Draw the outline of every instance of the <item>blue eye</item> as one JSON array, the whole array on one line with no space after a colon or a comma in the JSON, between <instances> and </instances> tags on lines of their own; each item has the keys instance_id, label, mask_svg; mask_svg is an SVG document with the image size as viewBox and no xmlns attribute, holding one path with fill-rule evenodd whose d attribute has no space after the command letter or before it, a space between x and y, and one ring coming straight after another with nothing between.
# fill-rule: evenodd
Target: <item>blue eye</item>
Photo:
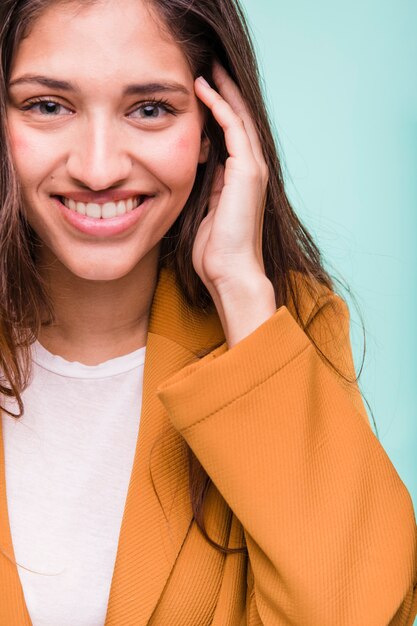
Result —
<instances>
[{"instance_id":1,"label":"blue eye","mask_svg":"<svg viewBox=\"0 0 417 626\"><path fill-rule=\"evenodd\" d=\"M53 115L57 115L59 113L61 106L53 102L43 102L38 105L39 106L39 110L41 113L49 115L49 114Z\"/></svg>"},{"instance_id":2,"label":"blue eye","mask_svg":"<svg viewBox=\"0 0 417 626\"><path fill-rule=\"evenodd\" d=\"M161 112L161 107L159 106L151 105L147 105L137 110L141 113L141 117L148 118L152 118L159 117Z\"/></svg>"},{"instance_id":3,"label":"blue eye","mask_svg":"<svg viewBox=\"0 0 417 626\"><path fill-rule=\"evenodd\" d=\"M160 100L161 101L155 101L149 102L142 104L132 111L129 115L130 117L143 119L144 120L160 119L164 117L168 114L172 114L175 115L175 111L169 104L164 101Z\"/></svg>"},{"instance_id":4,"label":"blue eye","mask_svg":"<svg viewBox=\"0 0 417 626\"><path fill-rule=\"evenodd\" d=\"M55 116L71 114L71 111L66 107L59 103L52 100L39 100L30 101L23 109L29 111L34 111L39 113L43 116L47 116L51 117Z\"/></svg>"}]
</instances>

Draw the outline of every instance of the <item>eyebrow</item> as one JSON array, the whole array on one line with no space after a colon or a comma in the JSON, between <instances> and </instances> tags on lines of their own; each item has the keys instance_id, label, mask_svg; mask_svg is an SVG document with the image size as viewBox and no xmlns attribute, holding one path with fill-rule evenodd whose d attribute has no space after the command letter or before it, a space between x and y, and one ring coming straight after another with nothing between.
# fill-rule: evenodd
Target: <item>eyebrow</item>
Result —
<instances>
[{"instance_id":1,"label":"eyebrow","mask_svg":"<svg viewBox=\"0 0 417 626\"><path fill-rule=\"evenodd\" d=\"M182 84L175 82L152 82L150 83L136 83L127 85L123 91L123 95L148 95L156 92L160 93L173 92L179 92L190 96L189 90ZM40 75L24 75L9 82L9 88L21 84L36 84L53 89L71 92L79 92L78 88L70 82L60 80Z\"/></svg>"}]
</instances>

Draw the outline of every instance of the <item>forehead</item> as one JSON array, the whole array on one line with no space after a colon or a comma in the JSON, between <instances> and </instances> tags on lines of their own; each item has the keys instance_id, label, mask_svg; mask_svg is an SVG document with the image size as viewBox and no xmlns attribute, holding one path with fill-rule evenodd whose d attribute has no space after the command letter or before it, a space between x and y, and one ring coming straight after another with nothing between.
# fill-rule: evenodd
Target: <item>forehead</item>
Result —
<instances>
[{"instance_id":1,"label":"forehead","mask_svg":"<svg viewBox=\"0 0 417 626\"><path fill-rule=\"evenodd\" d=\"M140 74L141 78L154 78L154 73L163 71L167 78L172 74L191 78L191 71L185 54L146 0L100 0L92 2L55 2L45 9L31 26L27 36L21 42L16 52L12 66L12 75L21 70L28 73L51 73L62 78L67 74L73 78L92 80L99 76L101 80L126 80L132 78L132 72Z\"/></svg>"}]
</instances>

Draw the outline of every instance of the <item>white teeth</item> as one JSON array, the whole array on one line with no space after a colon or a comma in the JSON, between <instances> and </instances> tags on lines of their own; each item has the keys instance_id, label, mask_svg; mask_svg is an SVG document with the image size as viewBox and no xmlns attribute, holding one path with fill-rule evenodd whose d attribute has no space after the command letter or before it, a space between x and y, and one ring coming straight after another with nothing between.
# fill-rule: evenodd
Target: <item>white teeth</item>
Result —
<instances>
[{"instance_id":1,"label":"white teeth","mask_svg":"<svg viewBox=\"0 0 417 626\"><path fill-rule=\"evenodd\" d=\"M86 206L86 215L90 217L99 218L101 217L101 208L99 204L92 203L88 203Z\"/></svg>"},{"instance_id":2,"label":"white teeth","mask_svg":"<svg viewBox=\"0 0 417 626\"><path fill-rule=\"evenodd\" d=\"M101 216L105 219L106 218L111 218L116 216L117 212L117 206L114 202L110 202L105 204L102 206Z\"/></svg>"},{"instance_id":3,"label":"white teeth","mask_svg":"<svg viewBox=\"0 0 417 626\"><path fill-rule=\"evenodd\" d=\"M117 204L117 215L123 215L126 211L126 206L124 202L123 201L119 201Z\"/></svg>"},{"instance_id":4,"label":"white teeth","mask_svg":"<svg viewBox=\"0 0 417 626\"><path fill-rule=\"evenodd\" d=\"M108 202L103 204L76 202L72 198L61 197L61 200L67 208L78 213L89 217L106 219L122 215L138 207L141 202L142 198L138 195L137 197L119 201L120 202Z\"/></svg>"}]
</instances>

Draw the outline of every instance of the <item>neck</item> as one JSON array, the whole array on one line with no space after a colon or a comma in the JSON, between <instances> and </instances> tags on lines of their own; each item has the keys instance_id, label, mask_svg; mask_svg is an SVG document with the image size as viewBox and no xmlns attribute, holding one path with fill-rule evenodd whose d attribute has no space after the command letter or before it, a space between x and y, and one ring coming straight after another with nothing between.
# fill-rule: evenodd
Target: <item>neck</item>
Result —
<instances>
[{"instance_id":1,"label":"neck","mask_svg":"<svg viewBox=\"0 0 417 626\"><path fill-rule=\"evenodd\" d=\"M157 279L157 250L150 253L127 275L119 279L108 281L99 281L87 280L74 275L56 259L54 263L42 264L41 275L45 279L49 294L52 300L55 317L53 324L43 326L38 338L41 344L52 353L71 361L78 361L88 365L94 365L115 357L124 355L146 345L146 340L150 309Z\"/></svg>"}]
</instances>

